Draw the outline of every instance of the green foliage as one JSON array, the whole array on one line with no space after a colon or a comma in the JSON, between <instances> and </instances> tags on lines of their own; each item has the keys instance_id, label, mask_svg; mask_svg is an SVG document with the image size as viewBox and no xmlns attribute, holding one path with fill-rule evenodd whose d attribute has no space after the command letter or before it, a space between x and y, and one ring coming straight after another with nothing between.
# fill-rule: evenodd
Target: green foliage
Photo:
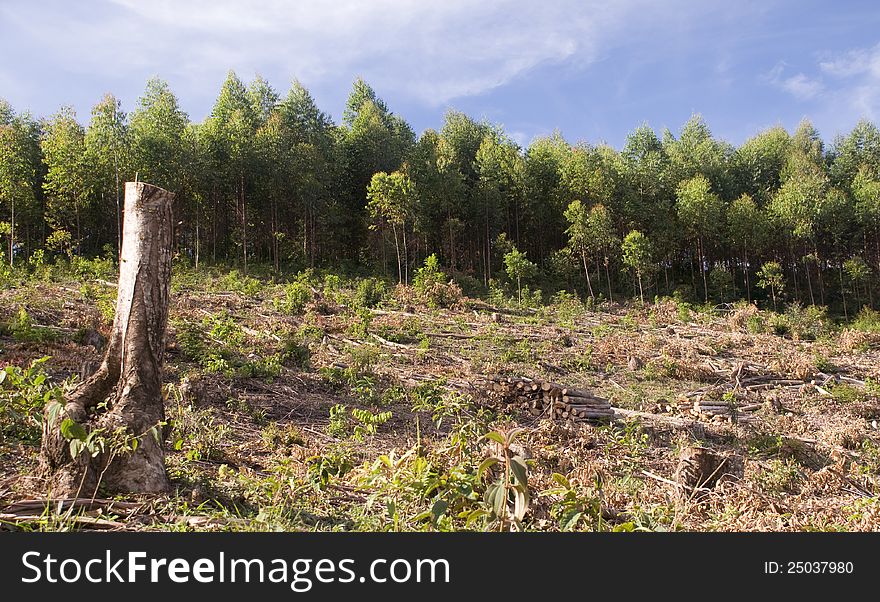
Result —
<instances>
[{"instance_id":1,"label":"green foliage","mask_svg":"<svg viewBox=\"0 0 880 602\"><path fill-rule=\"evenodd\" d=\"M459 304L461 297L461 289L453 282L449 282L445 273L441 270L437 254L431 254L425 260L423 267L417 270L413 282L413 287L420 301L433 308L450 308Z\"/></svg>"},{"instance_id":2,"label":"green foliage","mask_svg":"<svg viewBox=\"0 0 880 602\"><path fill-rule=\"evenodd\" d=\"M880 333L880 312L864 306L849 326L856 330L874 333Z\"/></svg>"},{"instance_id":3,"label":"green foliage","mask_svg":"<svg viewBox=\"0 0 880 602\"><path fill-rule=\"evenodd\" d=\"M561 531L578 531L580 526L600 528L601 522L601 502L596 497L584 495L566 476L559 473L552 473L551 478L554 486L540 493L541 497L549 497L553 498L549 514L556 520Z\"/></svg>"},{"instance_id":4,"label":"green foliage","mask_svg":"<svg viewBox=\"0 0 880 602\"><path fill-rule=\"evenodd\" d=\"M830 333L830 321L827 315L827 308L815 306L805 307L796 302L788 305L784 314L788 332L799 339L808 340L815 340Z\"/></svg>"},{"instance_id":5,"label":"green foliage","mask_svg":"<svg viewBox=\"0 0 880 602\"><path fill-rule=\"evenodd\" d=\"M45 371L44 366L50 357L43 357L31 362L27 369L10 364L0 369L0 431L3 436L33 444L39 442L41 435L41 418L44 407L51 401L62 402L63 386L55 385Z\"/></svg>"},{"instance_id":6,"label":"green foliage","mask_svg":"<svg viewBox=\"0 0 880 602\"><path fill-rule=\"evenodd\" d=\"M757 474L756 479L758 485L763 492L770 494L777 494L785 492L793 492L796 486L801 479L801 471L799 466L794 458L789 457L784 459L775 458L769 461L769 466Z\"/></svg>"},{"instance_id":7,"label":"green foliage","mask_svg":"<svg viewBox=\"0 0 880 602\"><path fill-rule=\"evenodd\" d=\"M229 428L225 423L220 422L214 410L210 408L205 409L195 408L191 405L181 403L178 399L168 410L170 424L173 426L171 437L173 450L183 452L188 460L192 461L203 460L222 460L225 456L223 449L229 434Z\"/></svg>"},{"instance_id":8,"label":"green foliage","mask_svg":"<svg viewBox=\"0 0 880 602\"><path fill-rule=\"evenodd\" d=\"M348 409L344 404L334 404L329 411L329 422L326 430L328 435L339 438L345 438L349 433L350 429Z\"/></svg>"},{"instance_id":9,"label":"green foliage","mask_svg":"<svg viewBox=\"0 0 880 602\"><path fill-rule=\"evenodd\" d=\"M320 456L313 456L307 460L307 473L309 482L315 490L321 490L327 487L333 479L339 479L346 475L354 467L348 447L340 446L333 446L325 450L324 454Z\"/></svg>"},{"instance_id":10,"label":"green foliage","mask_svg":"<svg viewBox=\"0 0 880 602\"><path fill-rule=\"evenodd\" d=\"M220 279L219 284L224 291L236 292L248 297L255 297L263 290L264 286L258 279L242 274L239 270L233 269L227 273Z\"/></svg>"},{"instance_id":11,"label":"green foliage","mask_svg":"<svg viewBox=\"0 0 880 602\"><path fill-rule=\"evenodd\" d=\"M385 282L377 278L364 278L359 281L353 299L355 307L362 308L374 308L380 304L384 299L387 293L387 288Z\"/></svg>"},{"instance_id":12,"label":"green foliage","mask_svg":"<svg viewBox=\"0 0 880 602\"><path fill-rule=\"evenodd\" d=\"M6 327L15 340L23 342L44 342L53 340L55 337L54 333L49 329L34 325L33 321L26 309L22 305L13 316Z\"/></svg>"},{"instance_id":13,"label":"green foliage","mask_svg":"<svg viewBox=\"0 0 880 602\"><path fill-rule=\"evenodd\" d=\"M778 262L772 261L764 264L758 272L758 286L766 290L769 289L773 300L774 310L777 310L777 296L783 292L785 283L781 265Z\"/></svg>"},{"instance_id":14,"label":"green foliage","mask_svg":"<svg viewBox=\"0 0 880 602\"><path fill-rule=\"evenodd\" d=\"M313 293L311 287L307 284L299 281L284 285L281 296L272 298L273 307L280 312L289 315L299 315L303 313L308 303L312 301L313 297Z\"/></svg>"},{"instance_id":15,"label":"green foliage","mask_svg":"<svg viewBox=\"0 0 880 602\"><path fill-rule=\"evenodd\" d=\"M378 427L390 420L393 414L389 411L374 413L369 410L360 408L351 408L351 417L356 421L353 432L353 438L357 441L363 441L366 437L370 437L376 434Z\"/></svg>"},{"instance_id":16,"label":"green foliage","mask_svg":"<svg viewBox=\"0 0 880 602\"><path fill-rule=\"evenodd\" d=\"M528 280L536 275L537 271L537 265L527 259L525 254L514 247L504 256L504 263L506 272L509 277L517 282L518 302L522 304L522 290L521 281L524 279Z\"/></svg>"}]
</instances>

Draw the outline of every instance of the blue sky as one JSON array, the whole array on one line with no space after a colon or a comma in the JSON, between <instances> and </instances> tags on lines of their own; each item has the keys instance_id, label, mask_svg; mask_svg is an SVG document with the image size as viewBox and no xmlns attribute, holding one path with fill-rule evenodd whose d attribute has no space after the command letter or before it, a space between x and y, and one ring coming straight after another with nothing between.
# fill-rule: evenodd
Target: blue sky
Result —
<instances>
[{"instance_id":1,"label":"blue sky","mask_svg":"<svg viewBox=\"0 0 880 602\"><path fill-rule=\"evenodd\" d=\"M758 131L778 123L791 131L804 116L812 120L827 141L851 128L861 116L880 123L880 6L873 2L768 0L706 1L443 0L251 0L88 0L70 1L0 0L0 96L38 116L52 114L63 104L73 105L84 122L93 104L110 90L131 110L150 75L167 79L193 121L207 116L228 68L247 81L258 72L283 93L295 77L310 89L323 109L339 120L353 78L363 76L394 111L404 116L418 132L441 125L444 112L452 107L499 124L522 145L557 128L571 141L607 142L620 148L629 132L645 121L659 132L667 127L676 133L692 113L702 113L715 134L737 145Z\"/></svg>"}]
</instances>

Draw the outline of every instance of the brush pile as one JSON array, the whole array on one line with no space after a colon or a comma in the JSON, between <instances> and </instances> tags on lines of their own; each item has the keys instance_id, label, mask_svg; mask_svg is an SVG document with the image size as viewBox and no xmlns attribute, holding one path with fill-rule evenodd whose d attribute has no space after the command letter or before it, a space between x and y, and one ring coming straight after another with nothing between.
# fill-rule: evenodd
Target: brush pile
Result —
<instances>
[{"instance_id":1,"label":"brush pile","mask_svg":"<svg viewBox=\"0 0 880 602\"><path fill-rule=\"evenodd\" d=\"M509 377L497 376L485 381L483 387L490 402L497 405L512 405L534 416L546 416L553 419L575 421L593 421L613 418L614 413L609 400L594 395L587 390L568 387L558 383L523 377Z\"/></svg>"}]
</instances>

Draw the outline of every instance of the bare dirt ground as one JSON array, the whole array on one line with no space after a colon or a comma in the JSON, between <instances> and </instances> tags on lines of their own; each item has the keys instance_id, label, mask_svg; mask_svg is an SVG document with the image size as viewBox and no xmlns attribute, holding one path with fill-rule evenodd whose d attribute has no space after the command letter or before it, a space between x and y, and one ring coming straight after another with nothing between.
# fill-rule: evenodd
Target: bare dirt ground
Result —
<instances>
[{"instance_id":1,"label":"bare dirt ground","mask_svg":"<svg viewBox=\"0 0 880 602\"><path fill-rule=\"evenodd\" d=\"M456 530L460 529L589 530L873 530L879 527L878 476L880 469L880 335L848 330L771 333L767 315L748 307L701 314L670 303L589 311L572 300L533 310L503 310L466 298L457 309L433 309L412 304L401 293L375 308L354 309L347 296L317 289L302 311L286 311L280 284L249 291L227 290L218 279L175 284L166 365L166 410L172 426L167 462L176 490L168 495L107 498L101 491L83 493L77 504L46 504L47 492L36 471L38 446L9 437L0 440L0 529L223 529ZM109 330L108 314L98 310L114 290L103 284L32 283L0 291L0 321L11 321L23 307L40 336L0 335L0 365L26 366L37 357L51 356L44 367L55 383L93 371L100 356L100 332ZM616 412L614 420L591 423L548 419L486 398L486 377L546 378L609 399ZM522 427L512 452L528 460L528 507L520 523L492 517L483 493L492 474L478 474L478 464L497 450L481 436L493 429L506 433ZM730 460L731 474L712 486L693 489L681 484L680 458L693 448L705 448Z\"/></svg>"}]
</instances>

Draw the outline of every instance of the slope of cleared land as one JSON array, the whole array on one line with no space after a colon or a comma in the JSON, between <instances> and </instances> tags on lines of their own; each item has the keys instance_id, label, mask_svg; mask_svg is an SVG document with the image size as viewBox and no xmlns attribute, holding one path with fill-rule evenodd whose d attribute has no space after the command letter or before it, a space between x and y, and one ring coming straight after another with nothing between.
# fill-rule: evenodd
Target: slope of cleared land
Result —
<instances>
[{"instance_id":1,"label":"slope of cleared land","mask_svg":"<svg viewBox=\"0 0 880 602\"><path fill-rule=\"evenodd\" d=\"M305 277L283 285L225 273L175 271L165 375L168 465L176 490L170 495L106 498L102 492L83 492L76 504L46 504L47 492L36 472L40 415L5 412L0 451L0 523L3 529L457 530L461 529L590 530L876 530L880 525L877 476L880 469L880 334L832 327L823 314L796 309L781 317L746 306L699 312L671 301L645 306L611 306L592 312L570 297L536 309L495 307L467 298L446 309L426 307L409 289L384 290L379 281ZM91 273L79 279L48 279L13 283L0 292L0 365L26 367L43 356L47 382L14 385L8 376L0 388L5 409L51 390L47 386L81 378L95 368L112 314L113 285ZM550 380L609 399L617 410L614 421L594 423L552 419L486 395L487 378L523 377ZM503 463L479 466L491 456L524 458L528 473L527 507L516 525L490 487L504 477ZM729 460L730 474L711 487L688 488L681 483L680 458L694 448L706 448ZM505 435L520 427L508 451L484 435L494 429Z\"/></svg>"}]
</instances>

